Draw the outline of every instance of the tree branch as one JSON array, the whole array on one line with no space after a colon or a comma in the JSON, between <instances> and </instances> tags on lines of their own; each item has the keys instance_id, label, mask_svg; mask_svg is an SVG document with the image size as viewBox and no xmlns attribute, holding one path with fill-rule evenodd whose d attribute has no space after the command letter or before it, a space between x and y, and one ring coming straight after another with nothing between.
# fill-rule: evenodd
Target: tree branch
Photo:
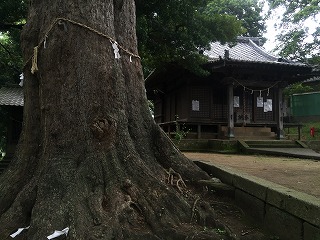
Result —
<instances>
[{"instance_id":1,"label":"tree branch","mask_svg":"<svg viewBox=\"0 0 320 240\"><path fill-rule=\"evenodd\" d=\"M11 29L12 28L20 29L21 30L23 28L24 24L14 24L4 23L0 23L0 31L6 31Z\"/></svg>"},{"instance_id":2,"label":"tree branch","mask_svg":"<svg viewBox=\"0 0 320 240\"><path fill-rule=\"evenodd\" d=\"M12 60L14 60L13 56L9 50L0 42L0 46L6 51L4 52L7 52L9 56ZM20 73L21 73L21 69L20 71L17 67L13 66L9 66L11 67L16 71ZM5 65L7 65L6 63Z\"/></svg>"}]
</instances>

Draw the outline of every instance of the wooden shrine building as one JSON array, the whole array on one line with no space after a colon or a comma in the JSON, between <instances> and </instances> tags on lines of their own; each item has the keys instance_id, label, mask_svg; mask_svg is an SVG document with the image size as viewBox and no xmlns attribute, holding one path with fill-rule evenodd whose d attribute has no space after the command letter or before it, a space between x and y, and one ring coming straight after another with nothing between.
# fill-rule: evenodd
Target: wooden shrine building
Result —
<instances>
[{"instance_id":1,"label":"wooden shrine building","mask_svg":"<svg viewBox=\"0 0 320 240\"><path fill-rule=\"evenodd\" d=\"M166 70L160 69L155 70L146 80L147 97L154 102L154 120L167 132L175 132L177 127L184 127L188 133L187 138L231 139L236 138L258 138L263 137L271 139L284 139L284 123L284 118L283 89L290 84L304 80L304 76L311 72L311 66L297 62L289 61L273 56L260 47L258 38L246 38L242 37L237 39L237 43L233 45L223 45L218 42L211 44L211 50L203 53L208 56L208 62L203 66L210 74L205 77L200 77L174 65L168 66Z\"/></svg>"},{"instance_id":2,"label":"wooden shrine building","mask_svg":"<svg viewBox=\"0 0 320 240\"><path fill-rule=\"evenodd\" d=\"M7 125L6 148L6 154L5 159L11 159L15 151L16 146L18 142L22 128L23 116L23 107L24 103L23 90L20 86L8 86L6 87L0 87L0 106L3 111L6 112L7 118Z\"/></svg>"}]
</instances>

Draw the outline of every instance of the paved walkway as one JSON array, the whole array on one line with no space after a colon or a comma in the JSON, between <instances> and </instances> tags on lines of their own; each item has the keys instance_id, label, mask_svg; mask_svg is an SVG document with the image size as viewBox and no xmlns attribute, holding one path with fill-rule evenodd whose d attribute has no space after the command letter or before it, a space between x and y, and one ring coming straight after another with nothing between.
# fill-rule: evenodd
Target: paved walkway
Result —
<instances>
[{"instance_id":1,"label":"paved walkway","mask_svg":"<svg viewBox=\"0 0 320 240\"><path fill-rule=\"evenodd\" d=\"M305 159L282 157L273 157L262 155L246 155L226 154L204 153L195 153L185 152L184 154L191 159L210 163L217 166L224 166L231 167L240 171L245 172L251 175L262 178L275 183L315 196L320 198L320 161ZM300 151L304 149L299 149Z\"/></svg>"}]
</instances>

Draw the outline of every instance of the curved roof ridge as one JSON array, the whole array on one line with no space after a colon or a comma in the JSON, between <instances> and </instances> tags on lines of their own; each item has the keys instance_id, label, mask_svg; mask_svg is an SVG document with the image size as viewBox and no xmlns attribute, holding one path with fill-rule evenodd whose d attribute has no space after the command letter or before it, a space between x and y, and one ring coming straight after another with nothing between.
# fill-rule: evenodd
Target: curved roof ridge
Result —
<instances>
[{"instance_id":1,"label":"curved roof ridge","mask_svg":"<svg viewBox=\"0 0 320 240\"><path fill-rule=\"evenodd\" d=\"M279 57L276 57L265 51L266 50L262 48L256 44L250 39L248 39L249 44L262 55L267 58L268 58L272 61L278 61Z\"/></svg>"},{"instance_id":2,"label":"curved roof ridge","mask_svg":"<svg viewBox=\"0 0 320 240\"><path fill-rule=\"evenodd\" d=\"M259 46L255 43L255 39L247 38L239 38L238 41L229 45L227 44L221 44L221 42L214 42L210 43L211 49L205 50L203 54L207 56L210 62L214 62L219 61L223 59L230 61L254 63L276 64L285 65L307 66L306 64L283 59L279 56L275 56L267 52L264 48Z\"/></svg>"}]
</instances>

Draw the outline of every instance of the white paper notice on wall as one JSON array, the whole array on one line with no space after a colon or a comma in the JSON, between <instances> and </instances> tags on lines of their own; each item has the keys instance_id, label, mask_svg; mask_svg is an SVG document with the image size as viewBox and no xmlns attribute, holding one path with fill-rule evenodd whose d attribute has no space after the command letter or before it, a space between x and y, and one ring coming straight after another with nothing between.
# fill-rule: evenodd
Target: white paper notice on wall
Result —
<instances>
[{"instance_id":1,"label":"white paper notice on wall","mask_svg":"<svg viewBox=\"0 0 320 240\"><path fill-rule=\"evenodd\" d=\"M192 111L200 111L199 100L192 100Z\"/></svg>"},{"instance_id":2,"label":"white paper notice on wall","mask_svg":"<svg viewBox=\"0 0 320 240\"><path fill-rule=\"evenodd\" d=\"M234 96L234 107L240 107L240 100L239 96Z\"/></svg>"},{"instance_id":3,"label":"white paper notice on wall","mask_svg":"<svg viewBox=\"0 0 320 240\"><path fill-rule=\"evenodd\" d=\"M265 101L264 104L264 112L268 112L272 111L272 99L267 99L266 103Z\"/></svg>"},{"instance_id":4,"label":"white paper notice on wall","mask_svg":"<svg viewBox=\"0 0 320 240\"><path fill-rule=\"evenodd\" d=\"M263 98L264 97L257 97L257 107L264 107Z\"/></svg>"},{"instance_id":5,"label":"white paper notice on wall","mask_svg":"<svg viewBox=\"0 0 320 240\"><path fill-rule=\"evenodd\" d=\"M69 228L68 227L60 231L55 230L54 233L48 236L47 235L47 239L53 239L58 237L62 235L66 235L66 237L69 231Z\"/></svg>"}]
</instances>

